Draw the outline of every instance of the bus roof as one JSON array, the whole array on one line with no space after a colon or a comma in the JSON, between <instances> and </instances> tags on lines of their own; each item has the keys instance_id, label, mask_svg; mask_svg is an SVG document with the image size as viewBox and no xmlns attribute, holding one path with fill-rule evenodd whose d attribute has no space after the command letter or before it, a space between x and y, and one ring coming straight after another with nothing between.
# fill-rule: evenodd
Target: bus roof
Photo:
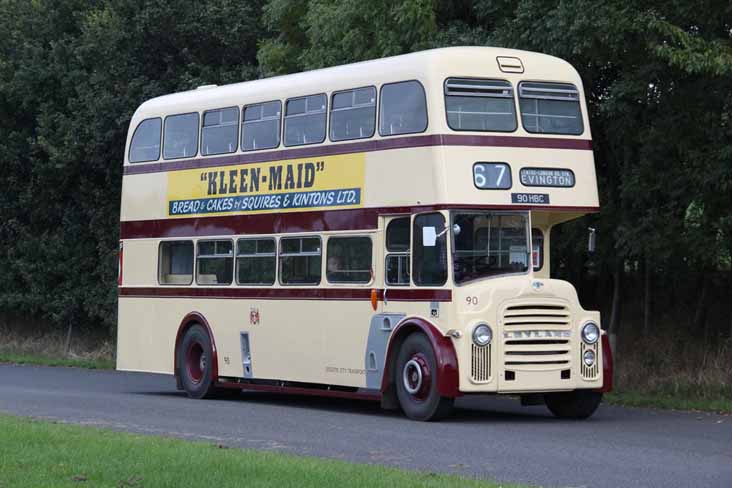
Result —
<instances>
[{"instance_id":1,"label":"bus roof","mask_svg":"<svg viewBox=\"0 0 732 488\"><path fill-rule=\"evenodd\" d=\"M157 97L144 102L137 110L131 121L135 124L145 118L189 111L197 111L221 107L225 105L254 103L307 95L328 91L334 91L369 85L380 85L386 83L414 79L424 82L442 84L447 77L453 76L498 77L514 81L533 79L570 82L582 90L580 77L574 68L564 60L545 54L519 50L489 47L448 47L291 74L220 86L208 85L195 89ZM519 73L506 72L499 69L498 57L512 57L521 60L523 72Z\"/></svg>"}]
</instances>

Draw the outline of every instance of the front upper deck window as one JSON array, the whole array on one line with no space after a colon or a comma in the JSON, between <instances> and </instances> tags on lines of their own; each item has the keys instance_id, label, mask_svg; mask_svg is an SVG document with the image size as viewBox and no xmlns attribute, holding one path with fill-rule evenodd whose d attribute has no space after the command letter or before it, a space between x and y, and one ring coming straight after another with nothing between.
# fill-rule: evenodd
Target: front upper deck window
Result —
<instances>
[{"instance_id":1,"label":"front upper deck window","mask_svg":"<svg viewBox=\"0 0 732 488\"><path fill-rule=\"evenodd\" d=\"M170 159L192 157L196 155L198 151L199 117L199 113L190 113L186 114L174 115L166 117L165 122L163 148L163 155L164 159Z\"/></svg>"},{"instance_id":2,"label":"front upper deck window","mask_svg":"<svg viewBox=\"0 0 732 488\"><path fill-rule=\"evenodd\" d=\"M516 130L517 124L515 106L513 96L513 89L510 82L501 80L491 80L456 78L449 78L445 83L445 101L448 125L452 130L467 131L488 131L511 132Z\"/></svg>"},{"instance_id":3,"label":"front upper deck window","mask_svg":"<svg viewBox=\"0 0 732 488\"><path fill-rule=\"evenodd\" d=\"M396 83L382 85L381 91L379 133L383 136L424 132L428 124L425 92L421 84L417 81L407 81Z\"/></svg>"},{"instance_id":4,"label":"front upper deck window","mask_svg":"<svg viewBox=\"0 0 732 488\"><path fill-rule=\"evenodd\" d=\"M293 146L322 143L325 139L326 131L326 115L327 99L325 94L320 94L286 100L284 130L285 134L284 138L285 146Z\"/></svg>"},{"instance_id":5,"label":"front upper deck window","mask_svg":"<svg viewBox=\"0 0 732 488\"><path fill-rule=\"evenodd\" d=\"M130 163L155 161L159 159L160 155L160 143L162 123L161 118L150 118L142 121L136 128L131 141L129 155L129 159Z\"/></svg>"},{"instance_id":6,"label":"front upper deck window","mask_svg":"<svg viewBox=\"0 0 732 488\"><path fill-rule=\"evenodd\" d=\"M581 135L583 131L583 125L580 107L579 93L575 85L563 83L526 82L521 82L519 86L519 96L522 121L525 130L532 133Z\"/></svg>"},{"instance_id":7,"label":"front upper deck window","mask_svg":"<svg viewBox=\"0 0 732 488\"><path fill-rule=\"evenodd\" d=\"M454 280L457 284L481 278L502 274L527 272L529 264L529 236L527 213L456 212L452 216Z\"/></svg>"}]
</instances>

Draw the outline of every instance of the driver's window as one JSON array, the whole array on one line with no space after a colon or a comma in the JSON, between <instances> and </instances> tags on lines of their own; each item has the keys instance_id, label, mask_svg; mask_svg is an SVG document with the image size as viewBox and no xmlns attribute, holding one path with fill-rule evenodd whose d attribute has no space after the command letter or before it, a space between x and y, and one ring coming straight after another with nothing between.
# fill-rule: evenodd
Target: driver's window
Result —
<instances>
[{"instance_id":1,"label":"driver's window","mask_svg":"<svg viewBox=\"0 0 732 488\"><path fill-rule=\"evenodd\" d=\"M421 214L415 217L413 227L413 253L412 274L415 284L421 286L440 286L445 284L447 280L447 240L444 216L440 213Z\"/></svg>"}]
</instances>

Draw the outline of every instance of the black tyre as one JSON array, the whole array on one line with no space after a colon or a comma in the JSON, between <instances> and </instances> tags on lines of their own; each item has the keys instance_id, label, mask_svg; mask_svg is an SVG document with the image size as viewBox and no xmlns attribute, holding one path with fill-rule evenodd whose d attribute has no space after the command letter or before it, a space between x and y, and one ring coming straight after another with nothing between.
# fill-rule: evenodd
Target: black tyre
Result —
<instances>
[{"instance_id":1,"label":"black tyre","mask_svg":"<svg viewBox=\"0 0 732 488\"><path fill-rule=\"evenodd\" d=\"M598 408L602 400L603 395L602 393L589 390L576 390L571 392L549 393L544 395L546 405L553 415L559 418L568 419L585 419L590 417Z\"/></svg>"},{"instance_id":2,"label":"black tyre","mask_svg":"<svg viewBox=\"0 0 732 488\"><path fill-rule=\"evenodd\" d=\"M406 338L399 351L394 370L394 378L398 400L401 407L406 416L415 420L425 421L438 420L448 415L452 408L454 399L440 396L437 387L437 372L435 356L431 344L425 335L421 333L413 333Z\"/></svg>"},{"instance_id":3,"label":"black tyre","mask_svg":"<svg viewBox=\"0 0 732 488\"><path fill-rule=\"evenodd\" d=\"M177 369L181 385L189 397L199 399L214 396L217 392L212 372L213 349L209 335L201 325L193 325L186 332L179 345L177 353L178 361Z\"/></svg>"}]
</instances>

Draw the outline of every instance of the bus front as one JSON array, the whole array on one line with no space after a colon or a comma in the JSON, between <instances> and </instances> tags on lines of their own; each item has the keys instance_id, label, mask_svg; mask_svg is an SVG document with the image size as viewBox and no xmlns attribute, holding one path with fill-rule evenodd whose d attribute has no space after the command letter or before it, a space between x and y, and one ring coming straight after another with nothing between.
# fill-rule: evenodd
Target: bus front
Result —
<instances>
[{"instance_id":1,"label":"bus front","mask_svg":"<svg viewBox=\"0 0 732 488\"><path fill-rule=\"evenodd\" d=\"M450 209L443 211L445 229L423 229L422 244L433 244L431 237L444 231L453 287L450 327L460 366L460 391L464 393L492 392L519 395L528 403L544 402L557 417L584 418L594 413L610 383L605 382L610 356L598 312L583 310L572 284L549 277L551 231L554 226L600 209L586 106L578 73L563 60L538 54L513 51L484 72L467 62L463 68L474 76L447 77L442 84L448 147L444 151L443 170Z\"/></svg>"}]
</instances>

